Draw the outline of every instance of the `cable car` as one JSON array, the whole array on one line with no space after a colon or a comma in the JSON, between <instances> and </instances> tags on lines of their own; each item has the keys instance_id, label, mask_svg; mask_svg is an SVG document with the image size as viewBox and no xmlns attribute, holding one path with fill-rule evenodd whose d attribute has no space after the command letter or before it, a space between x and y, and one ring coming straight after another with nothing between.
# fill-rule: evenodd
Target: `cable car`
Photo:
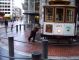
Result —
<instances>
[{"instance_id":1,"label":"cable car","mask_svg":"<svg viewBox=\"0 0 79 60\"><path fill-rule=\"evenodd\" d=\"M53 39L57 39L58 37L59 40L63 39L67 40L70 39L69 42L76 36L76 25L75 12L75 8L76 8L73 4L73 6L70 5L70 1L68 0L49 0L49 5L45 5L44 8L44 21L42 33L44 37Z\"/></svg>"}]
</instances>

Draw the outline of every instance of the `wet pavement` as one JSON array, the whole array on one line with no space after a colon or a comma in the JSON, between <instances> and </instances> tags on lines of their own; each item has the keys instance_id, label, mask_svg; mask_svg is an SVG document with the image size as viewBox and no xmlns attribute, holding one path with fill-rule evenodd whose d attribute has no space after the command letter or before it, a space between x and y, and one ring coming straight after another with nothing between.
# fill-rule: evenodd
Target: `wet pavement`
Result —
<instances>
[{"instance_id":1,"label":"wet pavement","mask_svg":"<svg viewBox=\"0 0 79 60\"><path fill-rule=\"evenodd\" d=\"M0 60L9 60L9 54L8 50L6 50L2 48L0 48ZM14 60L31 60L31 57L26 56L18 54L15 53L14 58ZM12 60L12 59L11 58L11 60Z\"/></svg>"},{"instance_id":2,"label":"wet pavement","mask_svg":"<svg viewBox=\"0 0 79 60\"><path fill-rule=\"evenodd\" d=\"M1 46L0 47L1 47L6 50L8 49L8 37L14 37L14 46L16 54L19 54L25 56L31 56L31 54L35 51L37 51L41 53L42 55L43 49L43 45L41 40L40 37L39 33L37 33L37 37L35 42L28 42L28 38L31 30L31 28L27 28L27 25L25 31L24 29L24 23L21 21L16 21L15 23L14 21L14 26L12 31L11 32L11 27L10 29L12 23L10 21L9 26L8 28L6 33L6 31L5 28L2 28L2 25L0 30L1 31L0 34L0 38ZM48 44L48 51L49 59L61 59L59 60L64 59L68 59L66 60L71 59L79 59L79 44L71 45L58 45L54 44L50 43L52 44ZM18 31L16 31L16 25L19 25L18 27ZM20 30L20 24L22 25Z\"/></svg>"}]
</instances>

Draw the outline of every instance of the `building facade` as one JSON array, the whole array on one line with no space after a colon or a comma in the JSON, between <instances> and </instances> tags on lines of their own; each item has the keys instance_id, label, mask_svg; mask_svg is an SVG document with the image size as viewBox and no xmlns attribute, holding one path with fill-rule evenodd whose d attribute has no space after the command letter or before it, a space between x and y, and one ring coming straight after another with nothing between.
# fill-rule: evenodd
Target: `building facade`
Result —
<instances>
[{"instance_id":1,"label":"building facade","mask_svg":"<svg viewBox=\"0 0 79 60\"><path fill-rule=\"evenodd\" d=\"M26 17L27 22L28 24L31 23L35 23L36 19L37 21L39 17L39 1L41 0L25 0L23 4L24 14Z\"/></svg>"},{"instance_id":2,"label":"building facade","mask_svg":"<svg viewBox=\"0 0 79 60\"><path fill-rule=\"evenodd\" d=\"M13 18L17 19L21 19L22 15L22 11L21 8L15 7L13 9L13 15L12 13Z\"/></svg>"},{"instance_id":3,"label":"building facade","mask_svg":"<svg viewBox=\"0 0 79 60\"><path fill-rule=\"evenodd\" d=\"M4 12L5 13L5 17L11 17L12 19L12 12L13 4L13 0L0 0L0 12Z\"/></svg>"},{"instance_id":4,"label":"building facade","mask_svg":"<svg viewBox=\"0 0 79 60\"><path fill-rule=\"evenodd\" d=\"M40 10L39 13L40 11L40 20L39 21L40 25L43 25L44 17L44 10L43 6L46 5L48 5L48 0L40 0L40 8L39 6Z\"/></svg>"}]
</instances>

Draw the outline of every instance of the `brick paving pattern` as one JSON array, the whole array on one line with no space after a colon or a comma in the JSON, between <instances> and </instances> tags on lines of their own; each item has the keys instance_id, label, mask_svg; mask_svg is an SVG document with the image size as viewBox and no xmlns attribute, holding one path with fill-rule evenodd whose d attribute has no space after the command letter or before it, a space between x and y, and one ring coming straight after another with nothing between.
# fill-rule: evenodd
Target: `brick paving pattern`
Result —
<instances>
[{"instance_id":1,"label":"brick paving pattern","mask_svg":"<svg viewBox=\"0 0 79 60\"><path fill-rule=\"evenodd\" d=\"M37 41L36 42L30 42L29 44L28 39L27 39L29 35L30 31L27 27L25 31L23 30L23 27L22 30L17 33L16 32L13 33L8 33L9 36L13 34L14 38L16 41L14 42L14 45L15 45L15 50L17 50L22 52L25 52L25 53L31 53L35 51L38 51L42 53L42 43ZM49 56L66 56L69 57L69 56L79 56L79 45L53 45L53 44L50 44L48 45L48 54ZM2 43L5 43L6 46L8 44L6 38L5 40L1 40L2 41ZM3 35L4 38L5 34ZM14 30L15 31L15 30ZM6 40L6 41L5 40ZM19 41L19 42L18 41Z\"/></svg>"}]
</instances>

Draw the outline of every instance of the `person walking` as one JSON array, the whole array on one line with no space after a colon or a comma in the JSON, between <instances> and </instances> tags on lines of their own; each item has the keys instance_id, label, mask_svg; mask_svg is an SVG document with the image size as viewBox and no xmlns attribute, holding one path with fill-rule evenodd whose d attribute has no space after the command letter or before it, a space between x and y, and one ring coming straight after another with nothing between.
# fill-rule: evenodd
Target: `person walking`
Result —
<instances>
[{"instance_id":1,"label":"person walking","mask_svg":"<svg viewBox=\"0 0 79 60\"><path fill-rule=\"evenodd\" d=\"M11 26L11 31L13 31L13 27L14 23L13 25L14 22L10 22L12 23Z\"/></svg>"},{"instance_id":2,"label":"person walking","mask_svg":"<svg viewBox=\"0 0 79 60\"><path fill-rule=\"evenodd\" d=\"M9 27L8 26L8 22L9 21L5 20L5 28Z\"/></svg>"},{"instance_id":3,"label":"person walking","mask_svg":"<svg viewBox=\"0 0 79 60\"><path fill-rule=\"evenodd\" d=\"M28 39L29 43L31 40L31 38L33 38L32 42L35 42L35 39L36 33L39 29L39 27L34 27L34 29L32 30Z\"/></svg>"},{"instance_id":4,"label":"person walking","mask_svg":"<svg viewBox=\"0 0 79 60\"><path fill-rule=\"evenodd\" d=\"M4 21L5 25L6 33L7 33L8 21L6 20Z\"/></svg>"}]
</instances>

